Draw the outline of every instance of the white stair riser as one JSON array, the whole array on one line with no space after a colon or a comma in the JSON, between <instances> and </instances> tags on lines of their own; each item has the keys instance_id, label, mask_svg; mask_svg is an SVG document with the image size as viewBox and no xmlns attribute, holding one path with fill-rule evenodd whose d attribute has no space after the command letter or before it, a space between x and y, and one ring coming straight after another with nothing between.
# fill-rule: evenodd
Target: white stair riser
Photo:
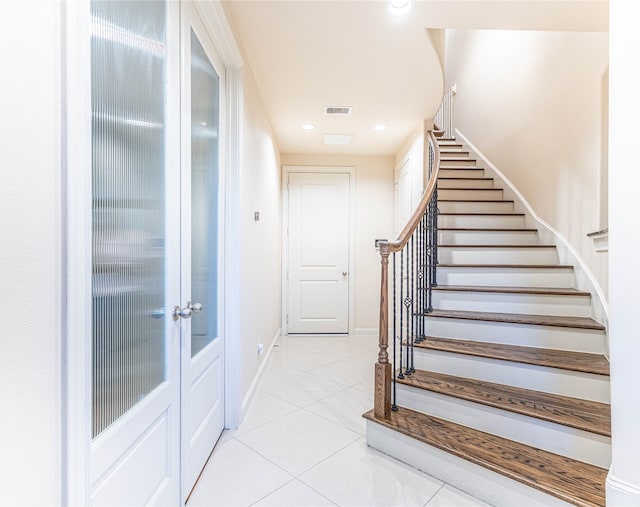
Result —
<instances>
[{"instance_id":1,"label":"white stair riser","mask_svg":"<svg viewBox=\"0 0 640 507\"><path fill-rule=\"evenodd\" d=\"M533 245L538 243L538 238L537 231L439 231L439 244L452 245L458 244L463 245Z\"/></svg>"},{"instance_id":2,"label":"white stair riser","mask_svg":"<svg viewBox=\"0 0 640 507\"><path fill-rule=\"evenodd\" d=\"M449 146L442 146L440 149L440 153L441 157L446 157L450 156L459 157L469 157L470 155L469 151L465 150L461 147Z\"/></svg>"},{"instance_id":3,"label":"white stair riser","mask_svg":"<svg viewBox=\"0 0 640 507\"><path fill-rule=\"evenodd\" d=\"M478 202L456 201L450 201L448 202L438 201L438 208L441 213L509 213L514 211L514 207L513 202L506 201L498 202Z\"/></svg>"},{"instance_id":4,"label":"white stair riser","mask_svg":"<svg viewBox=\"0 0 640 507\"><path fill-rule=\"evenodd\" d=\"M566 396L606 403L610 403L610 392L609 377L605 376L541 366L434 350L425 349L414 347L414 368L501 384Z\"/></svg>"},{"instance_id":5,"label":"white stair riser","mask_svg":"<svg viewBox=\"0 0 640 507\"><path fill-rule=\"evenodd\" d=\"M535 347L605 354L605 335L603 331L562 327L473 320L427 317L426 322L426 333L431 336L490 342Z\"/></svg>"},{"instance_id":6,"label":"white stair riser","mask_svg":"<svg viewBox=\"0 0 640 507\"><path fill-rule=\"evenodd\" d=\"M443 267L439 266L437 270L437 282L441 285L503 286L512 287L553 287L562 288L573 287L575 280L573 269L569 268L490 268L479 268Z\"/></svg>"},{"instance_id":7,"label":"white stair riser","mask_svg":"<svg viewBox=\"0 0 640 507\"><path fill-rule=\"evenodd\" d=\"M433 290L433 307L438 309L487 312L567 316L586 317L591 317L592 313L590 296L579 296L540 294L513 294L509 293Z\"/></svg>"},{"instance_id":8,"label":"white stair riser","mask_svg":"<svg viewBox=\"0 0 640 507\"><path fill-rule=\"evenodd\" d=\"M470 167L476 167L476 161L471 159L466 158L448 157L442 157L441 155L440 166L441 168L450 167L457 167L461 166Z\"/></svg>"},{"instance_id":9,"label":"white stair riser","mask_svg":"<svg viewBox=\"0 0 640 507\"><path fill-rule=\"evenodd\" d=\"M397 389L397 404L404 407L466 426L541 449L602 467L608 467L611 461L610 438L531 417L428 391L398 384Z\"/></svg>"},{"instance_id":10,"label":"white stair riser","mask_svg":"<svg viewBox=\"0 0 640 507\"><path fill-rule=\"evenodd\" d=\"M484 170L453 169L449 169L441 168L439 172L439 177L444 178L480 178L484 177Z\"/></svg>"},{"instance_id":11,"label":"white stair riser","mask_svg":"<svg viewBox=\"0 0 640 507\"><path fill-rule=\"evenodd\" d=\"M438 188L438 198L445 200L479 200L486 201L501 200L503 197L503 189L486 189L482 190L474 189L455 189L451 190L444 188Z\"/></svg>"},{"instance_id":12,"label":"white stair riser","mask_svg":"<svg viewBox=\"0 0 640 507\"><path fill-rule=\"evenodd\" d=\"M525 225L524 217L520 215L440 215L438 218L438 227L443 228L523 228Z\"/></svg>"},{"instance_id":13,"label":"white stair riser","mask_svg":"<svg viewBox=\"0 0 640 507\"><path fill-rule=\"evenodd\" d=\"M526 506L531 507L570 507L570 504L485 468L402 434L367 419L366 426L367 442L369 446L427 473L438 479L462 490L496 507Z\"/></svg>"},{"instance_id":14,"label":"white stair riser","mask_svg":"<svg viewBox=\"0 0 640 507\"><path fill-rule=\"evenodd\" d=\"M524 264L528 265L555 264L558 260L557 254L555 248L510 248L506 247L494 248L486 248L478 247L470 248L448 247L438 247L438 259L440 263L447 264Z\"/></svg>"},{"instance_id":15,"label":"white stair riser","mask_svg":"<svg viewBox=\"0 0 640 507\"><path fill-rule=\"evenodd\" d=\"M493 188L493 180L489 179L482 179L478 177L461 179L448 179L440 175L438 182L438 188L482 188L489 189ZM452 178L462 178L459 176L455 176Z\"/></svg>"}]
</instances>

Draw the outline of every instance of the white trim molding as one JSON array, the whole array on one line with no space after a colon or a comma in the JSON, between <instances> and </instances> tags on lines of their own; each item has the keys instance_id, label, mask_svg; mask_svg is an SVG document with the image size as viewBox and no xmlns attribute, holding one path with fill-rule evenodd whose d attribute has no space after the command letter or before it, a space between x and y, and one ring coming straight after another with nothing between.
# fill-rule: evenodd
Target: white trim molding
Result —
<instances>
[{"instance_id":1,"label":"white trim molding","mask_svg":"<svg viewBox=\"0 0 640 507\"><path fill-rule=\"evenodd\" d=\"M628 507L640 507L640 485L631 484L615 477L610 469L606 481L606 491L605 496L607 505L613 507L623 506Z\"/></svg>"},{"instance_id":2,"label":"white trim molding","mask_svg":"<svg viewBox=\"0 0 640 507\"><path fill-rule=\"evenodd\" d=\"M595 249L598 252L608 252L609 248L609 233L608 228L587 234L587 238L588 237L593 240Z\"/></svg>"}]
</instances>

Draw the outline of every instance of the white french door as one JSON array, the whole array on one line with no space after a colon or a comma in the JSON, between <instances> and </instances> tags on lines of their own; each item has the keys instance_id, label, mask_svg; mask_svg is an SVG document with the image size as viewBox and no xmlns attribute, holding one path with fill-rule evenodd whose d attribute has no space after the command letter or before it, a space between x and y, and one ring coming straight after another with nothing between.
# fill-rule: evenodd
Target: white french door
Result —
<instances>
[{"instance_id":1,"label":"white french door","mask_svg":"<svg viewBox=\"0 0 640 507\"><path fill-rule=\"evenodd\" d=\"M91 504L99 505L177 504L180 500L180 328L172 319L170 307L179 295L179 276L171 266L178 266L180 261L179 195L174 191L180 184L176 145L170 141L178 132L178 80L174 47L177 41L170 20L178 14L169 2L109 2L92 0L90 4L91 43L91 194L92 292L91 441L89 475Z\"/></svg>"},{"instance_id":2,"label":"white french door","mask_svg":"<svg viewBox=\"0 0 640 507\"><path fill-rule=\"evenodd\" d=\"M189 2L91 0L91 214L92 269L91 356L91 438L89 464L89 494L92 505L180 504L185 501L222 430L224 422L224 344L222 331L223 245L223 194L222 133L224 72L200 19Z\"/></svg>"},{"instance_id":3,"label":"white french door","mask_svg":"<svg viewBox=\"0 0 640 507\"><path fill-rule=\"evenodd\" d=\"M184 308L192 311L188 319L182 319L183 348L182 353L182 499L186 499L223 429L224 423L224 342L222 334L223 266L220 244L224 229L222 193L219 189L224 188L223 156L224 136L221 119L224 115L222 94L225 89L223 66L198 14L190 3L183 3L181 20L182 74L182 221L181 291Z\"/></svg>"},{"instance_id":4,"label":"white french door","mask_svg":"<svg viewBox=\"0 0 640 507\"><path fill-rule=\"evenodd\" d=\"M287 328L289 333L307 333L314 334L337 333L349 333L350 281L350 173L288 172L288 258L287 277L288 309Z\"/></svg>"}]
</instances>

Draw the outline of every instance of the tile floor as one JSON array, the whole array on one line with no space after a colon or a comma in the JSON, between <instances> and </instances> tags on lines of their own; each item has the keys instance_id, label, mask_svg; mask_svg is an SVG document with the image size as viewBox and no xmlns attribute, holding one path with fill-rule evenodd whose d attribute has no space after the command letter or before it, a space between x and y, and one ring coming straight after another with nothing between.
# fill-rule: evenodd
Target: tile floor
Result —
<instances>
[{"instance_id":1,"label":"tile floor","mask_svg":"<svg viewBox=\"0 0 640 507\"><path fill-rule=\"evenodd\" d=\"M375 506L484 507L488 505L430 476L420 472L366 446L364 420L360 415L373 407L373 368L377 355L377 336L356 335L347 337L286 336L279 338L273 350L260 387L244 420L238 429L224 432L197 484L187 506Z\"/></svg>"}]
</instances>

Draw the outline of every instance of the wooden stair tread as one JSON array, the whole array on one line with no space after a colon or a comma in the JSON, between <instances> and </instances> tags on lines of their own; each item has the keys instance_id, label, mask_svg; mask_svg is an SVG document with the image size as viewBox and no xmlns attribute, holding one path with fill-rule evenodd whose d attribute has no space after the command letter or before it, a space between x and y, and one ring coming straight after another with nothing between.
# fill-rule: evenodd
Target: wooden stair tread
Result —
<instances>
[{"instance_id":1,"label":"wooden stair tread","mask_svg":"<svg viewBox=\"0 0 640 507\"><path fill-rule=\"evenodd\" d=\"M591 318L583 317L542 315L488 312L482 312L455 310L443 310L435 309L431 312L423 315L433 318L443 318L511 323L574 328L604 331L606 327Z\"/></svg>"},{"instance_id":2,"label":"wooden stair tread","mask_svg":"<svg viewBox=\"0 0 640 507\"><path fill-rule=\"evenodd\" d=\"M554 249L557 247L555 245L525 244L486 244L488 245L480 244L443 244L438 246L438 248L482 248L484 249L489 248L530 249Z\"/></svg>"},{"instance_id":3,"label":"wooden stair tread","mask_svg":"<svg viewBox=\"0 0 640 507\"><path fill-rule=\"evenodd\" d=\"M438 191L443 190L451 190L474 191L503 191L503 189L501 188L486 188L464 187L446 187L438 186ZM472 179L466 178L467 180L474 180ZM465 179L465 178L461 178L461 179Z\"/></svg>"},{"instance_id":4,"label":"wooden stair tread","mask_svg":"<svg viewBox=\"0 0 640 507\"><path fill-rule=\"evenodd\" d=\"M485 200L463 199L438 199L438 203L445 202L464 202L468 203L472 202L479 203L512 203L515 201L511 200Z\"/></svg>"},{"instance_id":5,"label":"wooden stair tread","mask_svg":"<svg viewBox=\"0 0 640 507\"><path fill-rule=\"evenodd\" d=\"M489 264L467 263L452 264L448 263L438 263L438 267L453 268L451 267L474 268L507 268L528 269L532 268L573 269L573 265L553 264Z\"/></svg>"},{"instance_id":6,"label":"wooden stair tread","mask_svg":"<svg viewBox=\"0 0 640 507\"><path fill-rule=\"evenodd\" d=\"M438 177L438 181L458 181L462 180L471 181L493 181L494 179L495 178L487 177L472 178L470 177Z\"/></svg>"},{"instance_id":7,"label":"wooden stair tread","mask_svg":"<svg viewBox=\"0 0 640 507\"><path fill-rule=\"evenodd\" d=\"M441 216L519 216L523 217L526 215L523 213L489 213L485 212L481 213L475 212L477 213L469 212L439 212L438 215Z\"/></svg>"},{"instance_id":8,"label":"wooden stair tread","mask_svg":"<svg viewBox=\"0 0 640 507\"><path fill-rule=\"evenodd\" d=\"M440 171L445 170L475 170L484 171L484 168L475 166L456 165L453 165L449 166L442 166L440 167Z\"/></svg>"},{"instance_id":9,"label":"wooden stair tread","mask_svg":"<svg viewBox=\"0 0 640 507\"><path fill-rule=\"evenodd\" d=\"M402 379L397 379L398 383L429 391L520 414L609 437L611 436L610 417L610 406L604 403L574 398L517 387L460 377L430 371L416 370L411 375L407 375Z\"/></svg>"},{"instance_id":10,"label":"wooden stair tread","mask_svg":"<svg viewBox=\"0 0 640 507\"><path fill-rule=\"evenodd\" d=\"M439 227L437 231L450 231L473 232L530 232L534 233L537 232L537 229L529 228L458 228L449 228Z\"/></svg>"},{"instance_id":11,"label":"wooden stair tread","mask_svg":"<svg viewBox=\"0 0 640 507\"><path fill-rule=\"evenodd\" d=\"M426 336L422 341L415 343L415 347L426 349L508 361L580 372L608 376L610 372L609 363L604 355L571 351L494 343Z\"/></svg>"},{"instance_id":12,"label":"wooden stair tread","mask_svg":"<svg viewBox=\"0 0 640 507\"><path fill-rule=\"evenodd\" d=\"M490 268L523 269L543 268L548 269L574 269L573 265L551 264L473 264L469 263L453 264L448 264L438 263L438 267L453 268L459 267L460 268Z\"/></svg>"},{"instance_id":13,"label":"wooden stair tread","mask_svg":"<svg viewBox=\"0 0 640 507\"><path fill-rule=\"evenodd\" d=\"M450 286L440 285L433 287L433 290L446 291L469 292L485 292L500 293L523 294L557 295L572 296L591 296L590 292L580 290L572 288L538 287L517 287L495 286L460 286L462 285Z\"/></svg>"},{"instance_id":14,"label":"wooden stair tread","mask_svg":"<svg viewBox=\"0 0 640 507\"><path fill-rule=\"evenodd\" d=\"M377 419L372 410L362 415L367 419L449 453L580 507L605 506L605 482L608 470L496 436L402 407L398 407L398 411L392 411L389 419Z\"/></svg>"}]
</instances>

